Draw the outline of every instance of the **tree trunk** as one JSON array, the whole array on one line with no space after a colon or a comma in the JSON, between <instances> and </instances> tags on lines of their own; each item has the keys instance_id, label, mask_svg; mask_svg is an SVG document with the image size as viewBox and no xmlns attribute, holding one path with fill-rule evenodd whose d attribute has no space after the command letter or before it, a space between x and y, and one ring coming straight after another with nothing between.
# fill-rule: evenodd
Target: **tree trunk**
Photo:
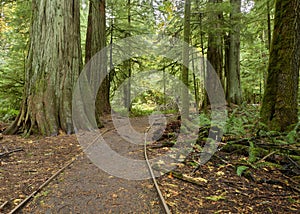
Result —
<instances>
[{"instance_id":1,"label":"tree trunk","mask_svg":"<svg viewBox=\"0 0 300 214\"><path fill-rule=\"evenodd\" d=\"M214 11L212 11L209 15L209 29L210 29L208 37L208 45L207 58L211 65L206 68L207 72L206 78L211 79L212 81L212 76L211 72L216 72L224 88L223 75L223 44L221 28L221 23L222 13ZM222 3L222 0L209 0L210 5L208 5L212 8L216 8L218 7L217 3ZM215 86L217 85L216 83Z\"/></svg>"},{"instance_id":2,"label":"tree trunk","mask_svg":"<svg viewBox=\"0 0 300 214\"><path fill-rule=\"evenodd\" d=\"M228 84L229 80L229 51L230 53L229 49L230 43L229 35L227 34L225 34L224 37L224 66L225 82L225 94L228 101L229 93L229 82Z\"/></svg>"},{"instance_id":3,"label":"tree trunk","mask_svg":"<svg viewBox=\"0 0 300 214\"><path fill-rule=\"evenodd\" d=\"M94 81L96 80L102 82L98 90L96 101L96 108L95 113L97 122L99 127L103 126L99 118L105 114L110 113L110 104L109 100L110 84L109 77L107 73L107 51L102 50L106 47L106 28L105 5L105 0L90 0L89 13L88 22L88 26L86 38L86 54L85 58L86 64L97 52L101 51L99 58L98 65L89 64L89 66L95 66L100 69L100 73L96 72L92 73L97 76L90 77L90 81Z\"/></svg>"},{"instance_id":4,"label":"tree trunk","mask_svg":"<svg viewBox=\"0 0 300 214\"><path fill-rule=\"evenodd\" d=\"M263 100L261 112L261 121L267 125L272 130L283 131L288 130L290 125L298 123L298 104L297 102L298 90L300 51L300 31L299 27L300 23L300 0L276 0L274 29L269 62L267 83Z\"/></svg>"},{"instance_id":5,"label":"tree trunk","mask_svg":"<svg viewBox=\"0 0 300 214\"><path fill-rule=\"evenodd\" d=\"M6 130L5 134L14 134L18 132L22 132L27 135L37 131L41 134L46 135L58 135L60 128L67 133L73 132L72 117L72 97L73 87L78 76L82 65L80 41L80 28L79 1L67 0L46 0L42 1L38 0L32 0L32 24L30 34L30 45L26 65L24 93L20 113L12 125Z\"/></svg>"},{"instance_id":6,"label":"tree trunk","mask_svg":"<svg viewBox=\"0 0 300 214\"><path fill-rule=\"evenodd\" d=\"M241 7L241 0L231 0L232 8L232 12L230 16L231 18L231 22L232 28L229 34L229 45L228 74L227 78L228 90L227 94L228 94L227 100L229 104L231 103L235 104L240 105L242 101L242 96L240 78L240 29Z\"/></svg>"},{"instance_id":7,"label":"tree trunk","mask_svg":"<svg viewBox=\"0 0 300 214\"><path fill-rule=\"evenodd\" d=\"M123 78L127 79L126 83L123 85L124 97L124 106L130 113L131 109L131 85L132 67L132 63L131 59L127 59L124 63L125 71L127 71L124 76L126 76ZM128 28L129 30L131 26L131 0L127 0L127 20ZM125 37L127 38L131 36L131 32L128 30L125 33ZM130 48L127 50L130 55L131 50L130 49Z\"/></svg>"},{"instance_id":8,"label":"tree trunk","mask_svg":"<svg viewBox=\"0 0 300 214\"><path fill-rule=\"evenodd\" d=\"M206 82L205 84L206 78L206 65L205 60L202 60L201 66L200 70L204 72L202 72L203 83L201 83L201 91L203 91L203 94L201 108L205 110L205 111L207 110L208 102L208 96L205 86L206 88ZM203 13L201 13L199 14L200 32L200 40L201 54L204 58L205 54L204 41L205 34L203 30ZM199 7L198 10L200 10ZM198 6L198 3L197 4Z\"/></svg>"},{"instance_id":9,"label":"tree trunk","mask_svg":"<svg viewBox=\"0 0 300 214\"><path fill-rule=\"evenodd\" d=\"M271 12L270 3L271 2L267 1L267 19L268 33L267 31L268 37L268 44L267 42L268 46L267 45L268 49L269 50L270 50L271 44L272 33L271 30Z\"/></svg>"},{"instance_id":10,"label":"tree trunk","mask_svg":"<svg viewBox=\"0 0 300 214\"><path fill-rule=\"evenodd\" d=\"M189 65L189 56L190 32L190 19L191 1L189 0L185 0L184 20L184 41L182 53L183 64L182 67L182 81L185 85L187 87L182 87L182 100L182 115L184 118L188 118L189 114L189 93L188 89L189 85L189 71L187 66Z\"/></svg>"}]
</instances>

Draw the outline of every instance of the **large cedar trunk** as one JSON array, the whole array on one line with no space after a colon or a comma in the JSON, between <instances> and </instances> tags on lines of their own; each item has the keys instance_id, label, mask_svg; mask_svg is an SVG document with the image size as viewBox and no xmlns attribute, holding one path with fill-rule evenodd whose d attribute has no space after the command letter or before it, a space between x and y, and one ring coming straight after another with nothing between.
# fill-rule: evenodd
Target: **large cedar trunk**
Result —
<instances>
[{"instance_id":1,"label":"large cedar trunk","mask_svg":"<svg viewBox=\"0 0 300 214\"><path fill-rule=\"evenodd\" d=\"M96 101L96 118L98 126L102 126L100 121L100 117L107 113L110 113L110 109L109 94L110 86L109 77L107 73L107 53L104 48L106 47L106 29L105 6L105 0L90 0L89 14L88 21L88 26L86 40L86 55L85 60L87 64L91 58L102 49L101 54L98 54L99 60L92 60L97 61L98 65L93 65L93 63L90 63L89 66L95 66L101 69L99 73L96 78L98 81L102 82L97 94ZM90 79L92 81L96 79Z\"/></svg>"},{"instance_id":2,"label":"large cedar trunk","mask_svg":"<svg viewBox=\"0 0 300 214\"><path fill-rule=\"evenodd\" d=\"M277 0L276 3L274 30L269 62L267 83L263 100L261 112L261 119L271 130L284 131L288 129L290 125L297 123L298 119L298 105L297 101L299 73L300 51L300 31L299 27L300 23L300 0Z\"/></svg>"},{"instance_id":3,"label":"large cedar trunk","mask_svg":"<svg viewBox=\"0 0 300 214\"><path fill-rule=\"evenodd\" d=\"M241 86L240 79L240 22L241 4L241 0L231 0L232 8L232 12L230 16L231 18L231 30L229 34L229 42L228 63L227 84L227 100L229 104L232 103L239 105L241 104L242 100Z\"/></svg>"},{"instance_id":4,"label":"large cedar trunk","mask_svg":"<svg viewBox=\"0 0 300 214\"><path fill-rule=\"evenodd\" d=\"M32 24L30 34L30 44L26 67L24 94L20 113L11 127L6 130L5 134L14 134L18 132L22 132L29 135L33 132L38 132L44 135L57 135L60 129L64 130L67 134L73 132L71 105L72 103L72 95L73 87L78 76L81 68L80 27L79 1L67 0L46 0L42 1L38 0L32 0Z\"/></svg>"}]
</instances>

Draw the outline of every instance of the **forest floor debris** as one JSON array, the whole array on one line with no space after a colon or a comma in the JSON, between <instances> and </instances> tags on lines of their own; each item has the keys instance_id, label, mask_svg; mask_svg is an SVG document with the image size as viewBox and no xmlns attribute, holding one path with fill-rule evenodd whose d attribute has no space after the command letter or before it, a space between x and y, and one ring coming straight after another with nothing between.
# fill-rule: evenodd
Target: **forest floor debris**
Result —
<instances>
[{"instance_id":1,"label":"forest floor debris","mask_svg":"<svg viewBox=\"0 0 300 214\"><path fill-rule=\"evenodd\" d=\"M176 169L158 178L159 184L172 213L298 213L300 209L300 195L299 190L300 176L288 173L273 166L268 165L256 168L247 167L239 176L237 172L238 164L249 157L238 154L219 151L205 164L193 173L196 167L196 162L199 157L199 153L196 148L184 162L177 165ZM52 182L42 191L23 209L23 213L41 213L57 205L57 212L69 211L76 206L84 206L91 207L98 203L106 208L110 206L121 213L138 213L134 200L129 204L126 194L132 192L136 193L135 201L142 198L145 204L149 203L149 207L141 207L147 214L150 209L154 213L159 213L158 203L155 199L156 195L150 180L145 181L141 186L137 187L134 181L129 184L112 176L108 175L106 181L102 181L101 170L98 169L83 155L79 160L75 161L69 168ZM7 213L34 191L54 173L82 151L74 135L61 135L56 137L39 137L33 136L25 139L19 136L5 136L0 141L0 153L11 151L22 148L23 151L12 153L0 158L0 212ZM167 152L171 148L162 146L148 148L149 157L153 157ZM145 123L137 120L134 126L137 130L146 127ZM103 190L94 190L94 185L102 185ZM116 133L110 132L107 137L114 138ZM75 199L72 192L80 191ZM101 204L104 199L106 200L105 205ZM140 195L135 191L141 191ZM124 204L128 205L124 208Z\"/></svg>"}]
</instances>

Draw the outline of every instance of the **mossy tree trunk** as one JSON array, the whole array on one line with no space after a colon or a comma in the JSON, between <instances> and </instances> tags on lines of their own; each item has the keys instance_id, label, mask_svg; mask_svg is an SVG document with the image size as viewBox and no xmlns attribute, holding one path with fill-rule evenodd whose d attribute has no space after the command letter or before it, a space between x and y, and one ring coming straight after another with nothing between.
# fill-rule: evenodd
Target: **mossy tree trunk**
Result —
<instances>
[{"instance_id":1,"label":"mossy tree trunk","mask_svg":"<svg viewBox=\"0 0 300 214\"><path fill-rule=\"evenodd\" d=\"M229 34L229 40L228 59L227 88L227 100L229 104L231 103L239 105L241 104L242 100L241 84L240 77L240 29L241 7L241 0L230 0L232 7L232 11L230 15L231 23L231 30Z\"/></svg>"},{"instance_id":2,"label":"mossy tree trunk","mask_svg":"<svg viewBox=\"0 0 300 214\"><path fill-rule=\"evenodd\" d=\"M20 132L27 134L34 132L38 132L44 135L57 135L60 129L68 133L73 132L72 117L72 97L73 87L78 76L82 65L80 41L80 26L79 1L67 0L62 1L60 0L32 0L32 21L30 33L30 45L26 64L25 81L23 100L20 113L14 122L5 132L7 134L14 134Z\"/></svg>"},{"instance_id":3,"label":"mossy tree trunk","mask_svg":"<svg viewBox=\"0 0 300 214\"><path fill-rule=\"evenodd\" d=\"M267 125L272 130L283 131L288 130L290 125L297 123L298 119L298 105L297 101L299 73L300 53L300 9L300 0L277 0L276 3L274 28L270 54L267 83L263 100L261 111L261 121Z\"/></svg>"},{"instance_id":4,"label":"mossy tree trunk","mask_svg":"<svg viewBox=\"0 0 300 214\"><path fill-rule=\"evenodd\" d=\"M101 70L96 76L91 77L90 81L100 81L102 82L98 90L96 101L96 111L95 113L98 126L102 126L100 119L104 114L110 113L110 104L109 100L110 84L109 77L107 73L107 52L105 48L106 46L106 25L105 4L105 0L90 0L89 12L88 21L88 26L86 38L86 54L85 58L86 64L96 53L101 52L98 57L99 60L92 60L98 63L97 65L89 64L89 66L95 66Z\"/></svg>"}]
</instances>

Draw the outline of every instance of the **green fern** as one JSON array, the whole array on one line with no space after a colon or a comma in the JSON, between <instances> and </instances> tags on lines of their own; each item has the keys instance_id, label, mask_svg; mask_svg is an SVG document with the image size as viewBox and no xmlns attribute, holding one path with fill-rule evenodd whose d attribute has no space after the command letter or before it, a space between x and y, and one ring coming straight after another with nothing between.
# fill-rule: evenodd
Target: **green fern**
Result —
<instances>
[{"instance_id":1,"label":"green fern","mask_svg":"<svg viewBox=\"0 0 300 214\"><path fill-rule=\"evenodd\" d=\"M244 166L238 166L236 172L238 176L242 176L242 174L250 167Z\"/></svg>"},{"instance_id":2,"label":"green fern","mask_svg":"<svg viewBox=\"0 0 300 214\"><path fill-rule=\"evenodd\" d=\"M249 156L248 161L251 163L253 163L257 161L257 154L258 156L257 152L257 149L255 147L253 142L249 142Z\"/></svg>"}]
</instances>

